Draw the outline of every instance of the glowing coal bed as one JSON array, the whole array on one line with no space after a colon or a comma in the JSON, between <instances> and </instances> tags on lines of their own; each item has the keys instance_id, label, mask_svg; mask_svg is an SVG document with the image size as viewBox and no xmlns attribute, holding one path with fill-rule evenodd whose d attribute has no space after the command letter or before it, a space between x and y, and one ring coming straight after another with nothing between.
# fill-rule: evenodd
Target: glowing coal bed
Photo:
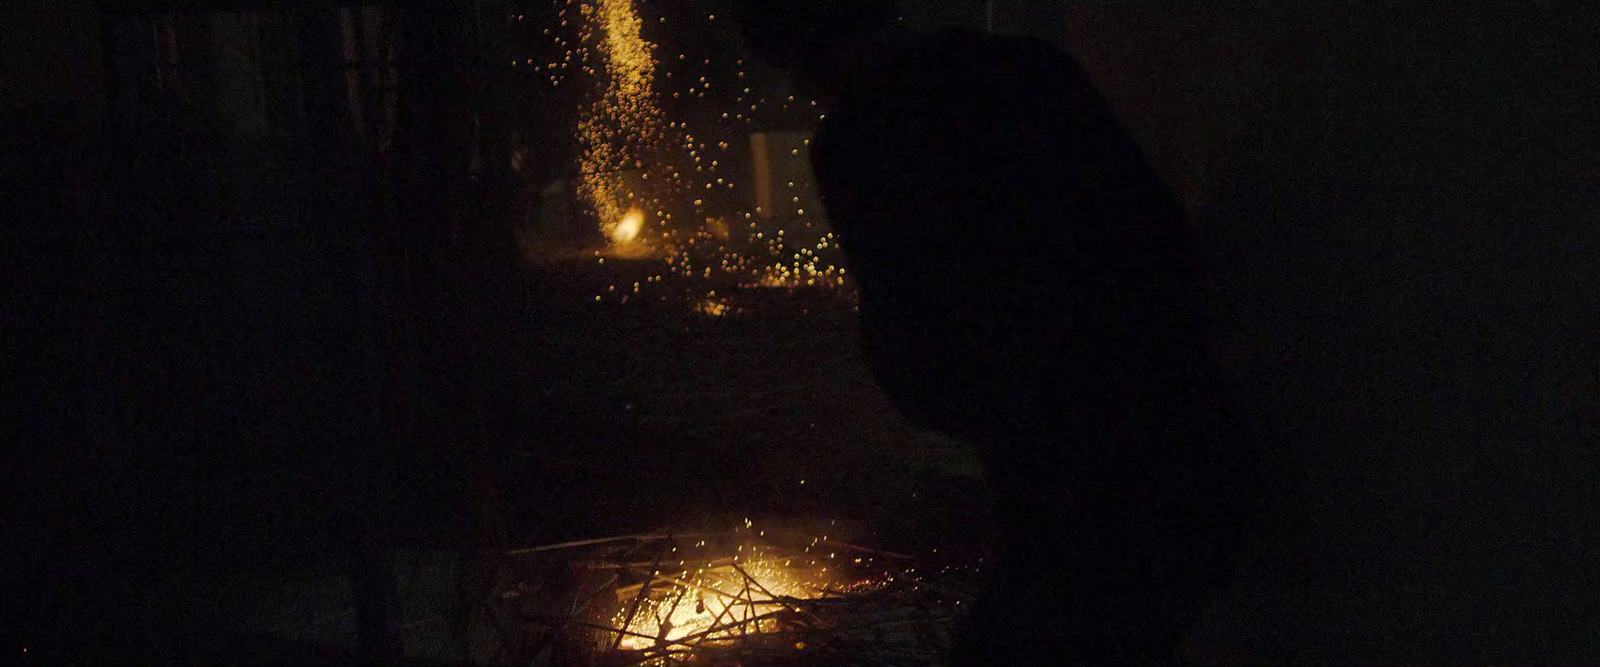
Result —
<instances>
[{"instance_id":1,"label":"glowing coal bed","mask_svg":"<svg viewBox=\"0 0 1600 667\"><path fill-rule=\"evenodd\" d=\"M521 581L499 595L507 636L521 634L512 642L521 648L500 656L528 664L666 665L941 664L949 647L951 626L977 588L974 571L949 567L931 575L920 571L911 557L842 542L829 535L805 536L792 532L762 530L753 524L728 532L643 535L584 541L512 551L512 558L544 562L542 582ZM559 572L566 583L551 587L551 578Z\"/></svg>"}]
</instances>

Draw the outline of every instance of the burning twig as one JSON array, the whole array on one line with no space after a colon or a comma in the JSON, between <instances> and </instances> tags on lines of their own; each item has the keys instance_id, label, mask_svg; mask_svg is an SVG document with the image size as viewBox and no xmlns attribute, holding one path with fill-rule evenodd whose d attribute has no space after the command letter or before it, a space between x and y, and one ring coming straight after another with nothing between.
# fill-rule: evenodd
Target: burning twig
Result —
<instances>
[{"instance_id":1,"label":"burning twig","mask_svg":"<svg viewBox=\"0 0 1600 667\"><path fill-rule=\"evenodd\" d=\"M908 561L915 560L913 556L863 547L852 544L832 540L828 540L827 544L851 550Z\"/></svg>"},{"instance_id":2,"label":"burning twig","mask_svg":"<svg viewBox=\"0 0 1600 667\"><path fill-rule=\"evenodd\" d=\"M573 567L603 570L608 569L638 569L651 566L653 562L647 561L619 562L600 560L586 560L573 563ZM699 568L706 569L726 566L734 561L733 556L714 559L680 559L680 567L687 567L691 564Z\"/></svg>"},{"instance_id":3,"label":"burning twig","mask_svg":"<svg viewBox=\"0 0 1600 667\"><path fill-rule=\"evenodd\" d=\"M643 534L591 539L506 551L503 555L514 556L612 543L630 541L650 541L671 540L675 538L706 537L715 533L690 533L677 535L657 534Z\"/></svg>"},{"instance_id":4,"label":"burning twig","mask_svg":"<svg viewBox=\"0 0 1600 667\"><path fill-rule=\"evenodd\" d=\"M772 618L781 613L781 611L774 611L756 615L737 620L731 620L726 623L710 628L689 636L675 640L670 640L654 637L649 638L659 640L664 644L674 644L686 646L693 648L706 641L714 638L720 634L729 633L736 629L746 629L751 625Z\"/></svg>"},{"instance_id":5,"label":"burning twig","mask_svg":"<svg viewBox=\"0 0 1600 667\"><path fill-rule=\"evenodd\" d=\"M634 600L628 611L627 619L623 624L623 628L630 627L638 611L639 607L647 596L649 589L648 585L641 588L639 595ZM619 648L623 638L623 636L620 631L610 650L615 651ZM659 569L661 558L659 552L652 569Z\"/></svg>"},{"instance_id":6,"label":"burning twig","mask_svg":"<svg viewBox=\"0 0 1600 667\"><path fill-rule=\"evenodd\" d=\"M956 603L969 596L958 578L932 585L907 556L850 544L751 530L748 521L743 529L726 533L635 535L579 541L520 550L516 553L557 558L564 550L589 549L554 570L592 579L578 587L577 600L568 613L552 614L524 609L510 632L540 631L545 642L507 641L511 660L548 664L546 660L576 660L576 655L543 653L551 637L571 637L567 650L594 650L603 665L715 664L718 660L777 665L801 658L808 664L924 665L936 662L947 648ZM596 615L605 612L594 600L614 597L618 606L607 621ZM872 556L836 559L820 545ZM502 601L534 603L527 595ZM719 546L731 538L738 547ZM623 578L634 579L625 586L616 585ZM515 653L532 645L533 653Z\"/></svg>"}]
</instances>

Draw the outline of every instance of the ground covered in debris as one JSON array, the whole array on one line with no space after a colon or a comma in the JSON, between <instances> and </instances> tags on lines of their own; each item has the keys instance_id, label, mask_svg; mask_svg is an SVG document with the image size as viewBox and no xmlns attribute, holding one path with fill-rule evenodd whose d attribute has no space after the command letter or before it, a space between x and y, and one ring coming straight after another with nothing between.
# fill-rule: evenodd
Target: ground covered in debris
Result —
<instances>
[{"instance_id":1,"label":"ground covered in debris","mask_svg":"<svg viewBox=\"0 0 1600 667\"><path fill-rule=\"evenodd\" d=\"M531 263L518 307L525 310L514 383L519 400L501 455L500 487L512 549L613 537L727 530L751 522L819 533L866 548L912 557L926 572L977 563L988 546L988 502L976 458L966 446L921 430L900 417L876 388L856 344L855 315L849 295L835 290L728 289L713 296L705 285L652 277L666 272L656 261L587 259ZM271 577L245 571L202 592L215 607L201 616L225 639L216 653L270 661L339 660L353 655L356 639L345 558L331 555L314 567L276 570ZM457 624L466 559L424 538L396 553L407 655L419 661L459 661L464 650L477 660L502 661L512 654L504 650L506 617L477 616L465 643ZM539 584L524 566L506 566L471 594L504 594L507 587ZM591 560L594 554L579 550L546 554L543 563ZM890 597L854 598L860 606L894 607ZM925 651L900 655L937 655L939 642L923 642ZM890 618L897 611L877 608L874 618ZM445 519L418 516L417 526Z\"/></svg>"},{"instance_id":2,"label":"ground covered in debris","mask_svg":"<svg viewBox=\"0 0 1600 667\"><path fill-rule=\"evenodd\" d=\"M847 295L835 291L749 290L726 294L723 314L712 315L694 307L704 300L667 286L627 303L593 300L612 284L632 284L657 268L644 261L623 267L587 263L550 268L567 274L575 289L546 298L535 313L534 357L520 385L528 388L529 417L514 448L527 467L510 476L509 497L526 500L527 525L558 541L594 531L621 533L703 515L847 517L876 527L884 547L897 550L932 549L953 536L965 535L982 498L978 464L968 447L914 427L899 416L873 383L857 345L853 307ZM942 516L951 526L929 524Z\"/></svg>"},{"instance_id":3,"label":"ground covered in debris","mask_svg":"<svg viewBox=\"0 0 1600 667\"><path fill-rule=\"evenodd\" d=\"M474 662L544 665L578 664L621 665L934 665L942 662L951 645L954 628L981 586L982 571L969 566L923 567L915 557L861 546L841 539L860 529L831 520L824 522L745 522L727 531L623 536L513 550L505 554L473 637Z\"/></svg>"}]
</instances>

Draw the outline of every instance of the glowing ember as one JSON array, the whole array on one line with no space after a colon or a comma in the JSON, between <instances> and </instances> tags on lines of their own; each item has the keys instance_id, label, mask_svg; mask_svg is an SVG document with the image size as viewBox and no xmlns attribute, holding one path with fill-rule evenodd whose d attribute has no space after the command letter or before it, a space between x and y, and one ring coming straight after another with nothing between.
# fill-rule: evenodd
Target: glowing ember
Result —
<instances>
[{"instance_id":1,"label":"glowing ember","mask_svg":"<svg viewBox=\"0 0 1600 667\"><path fill-rule=\"evenodd\" d=\"M697 302L693 305L693 309L697 312L712 317L721 317L739 312L739 309L731 306L729 300L716 298L715 292L711 292L710 297Z\"/></svg>"},{"instance_id":2,"label":"glowing ember","mask_svg":"<svg viewBox=\"0 0 1600 667\"><path fill-rule=\"evenodd\" d=\"M584 540L505 552L517 562L526 557L525 573L511 577L489 603L501 618L525 618L524 634L504 635L507 662L546 664L788 664L804 650L804 664L936 664L947 655L956 616L981 582L973 570L946 566L930 580L907 555L872 549L805 533L757 529L748 518L743 527L724 532L635 535ZM564 569L577 576L566 585L550 586L552 573ZM590 659L549 662L551 654ZM894 660L871 660L891 654ZM575 548L588 553L573 557Z\"/></svg>"},{"instance_id":3,"label":"glowing ember","mask_svg":"<svg viewBox=\"0 0 1600 667\"><path fill-rule=\"evenodd\" d=\"M634 208L627 211L621 219L611 226L608 235L614 243L623 244L633 241L637 238L644 223L644 215L641 210Z\"/></svg>"},{"instance_id":4,"label":"glowing ember","mask_svg":"<svg viewBox=\"0 0 1600 667\"><path fill-rule=\"evenodd\" d=\"M758 554L723 566L697 570L681 578L672 577L676 590L660 598L642 601L629 624L627 604L616 616L614 624L636 634L624 635L619 648L639 650L675 643L710 643L754 633L778 631L784 623L784 611L790 607L783 598L806 600L824 597L826 589L837 583L825 566L781 556L770 557Z\"/></svg>"},{"instance_id":5,"label":"glowing ember","mask_svg":"<svg viewBox=\"0 0 1600 667\"><path fill-rule=\"evenodd\" d=\"M817 211L802 205L815 189L806 178L809 140L804 134L771 133L752 113L776 91L761 91L766 81L716 81L711 58L686 66L686 55L678 53L676 68L664 68L645 28L667 19L641 17L652 5L626 0L566 0L559 12L561 31L546 32L564 52L542 64L526 63L536 71L547 71L551 87L579 76L592 78L594 87L584 101L576 131L579 149L576 191L610 243L601 253L613 257L666 259L665 271L695 281L730 281L743 287L834 288L846 285L836 243ZM703 128L680 118L669 121L661 105L662 95L689 96L725 106L718 124ZM758 183L746 182L731 169L746 139L752 141ZM808 123L822 116L815 100L807 106L795 104L794 118ZM743 187L756 197L753 208L738 207ZM794 97L771 97L772 103L787 110ZM736 59L737 79L746 79L745 60ZM713 90L729 90L731 99L706 94Z\"/></svg>"},{"instance_id":6,"label":"glowing ember","mask_svg":"<svg viewBox=\"0 0 1600 667\"><path fill-rule=\"evenodd\" d=\"M577 190L607 227L604 231L615 242L628 242L636 239L643 227L643 212L628 208L636 201L650 202L660 200L629 186L624 177L625 170L643 168L645 157L653 157L664 134L663 119L652 89L656 65L651 53L653 46L641 36L642 22L631 0L600 0L582 5L581 13L585 20L584 42L598 40L601 69L606 76L605 87L578 125L578 136L584 149L580 157L581 174ZM650 181L649 171L642 171L641 183Z\"/></svg>"}]
</instances>

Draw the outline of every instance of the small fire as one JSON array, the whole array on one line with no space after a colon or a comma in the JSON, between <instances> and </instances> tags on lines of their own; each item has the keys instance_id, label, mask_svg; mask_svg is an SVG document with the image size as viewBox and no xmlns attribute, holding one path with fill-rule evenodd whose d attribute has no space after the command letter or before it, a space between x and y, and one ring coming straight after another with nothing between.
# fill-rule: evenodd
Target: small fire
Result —
<instances>
[{"instance_id":1,"label":"small fire","mask_svg":"<svg viewBox=\"0 0 1600 667\"><path fill-rule=\"evenodd\" d=\"M730 531L644 535L593 539L508 551L506 555L531 558L527 578L515 578L494 597L503 617L528 618L527 635L506 637L508 650L521 646L548 647L556 637L606 664L654 665L683 664L748 664L758 653L771 659L805 650L808 664L861 664L848 658L867 646L885 647L917 664L934 664L946 654L957 607L975 591L973 578L956 573L932 589L911 556L854 545L810 532L760 529L747 517L743 526ZM568 581L576 596L569 601L561 585L555 598L540 594L558 562L576 576ZM550 561L540 555L583 548L583 552ZM535 662L539 647L527 655L513 656L512 662Z\"/></svg>"},{"instance_id":2,"label":"small fire","mask_svg":"<svg viewBox=\"0 0 1600 667\"><path fill-rule=\"evenodd\" d=\"M644 212L637 208L628 210L611 228L608 235L614 243L623 244L631 242L637 238L644 224Z\"/></svg>"},{"instance_id":3,"label":"small fire","mask_svg":"<svg viewBox=\"0 0 1600 667\"><path fill-rule=\"evenodd\" d=\"M545 67L552 87L581 76L586 87L582 113L574 129L578 152L576 191L606 241L605 255L619 258L668 260L670 272L695 281L732 278L746 288L836 288L845 286L838 246L829 232L813 240L805 230L823 231L827 223L801 198L815 187L803 181L786 181L788 203L775 210L773 202L736 212L723 210L713 192L737 199L741 180L731 172L729 158L740 152L723 135L697 136L683 120L671 119L662 103L667 99L694 98L710 103L712 59L702 59L707 75L696 78L677 66L666 72L648 28L667 21L666 16L645 17L654 4L633 0L567 0L561 13L563 29L553 39L564 53L536 66L532 58L523 63L539 73ZM738 59L736 79L715 85L743 91L734 107L722 109L719 133L737 127L738 137L761 128L755 117L762 95L750 88L744 60ZM785 169L807 171L807 155L800 146L773 153L793 162ZM807 118L822 119L817 100L810 100ZM791 95L780 107L805 107Z\"/></svg>"},{"instance_id":4,"label":"small fire","mask_svg":"<svg viewBox=\"0 0 1600 667\"><path fill-rule=\"evenodd\" d=\"M837 568L830 572L825 559L801 558L776 552L768 553L758 546L748 545L740 549L750 554L706 566L678 577L662 576L656 582L669 584L665 596L641 600L629 621L630 605L626 601L613 622L633 634L624 635L618 647L627 650L643 650L661 646L712 644L754 633L780 631L786 621L785 611L792 607L785 599L811 600L824 597L829 589L841 590L859 586L861 582L841 582Z\"/></svg>"}]
</instances>

